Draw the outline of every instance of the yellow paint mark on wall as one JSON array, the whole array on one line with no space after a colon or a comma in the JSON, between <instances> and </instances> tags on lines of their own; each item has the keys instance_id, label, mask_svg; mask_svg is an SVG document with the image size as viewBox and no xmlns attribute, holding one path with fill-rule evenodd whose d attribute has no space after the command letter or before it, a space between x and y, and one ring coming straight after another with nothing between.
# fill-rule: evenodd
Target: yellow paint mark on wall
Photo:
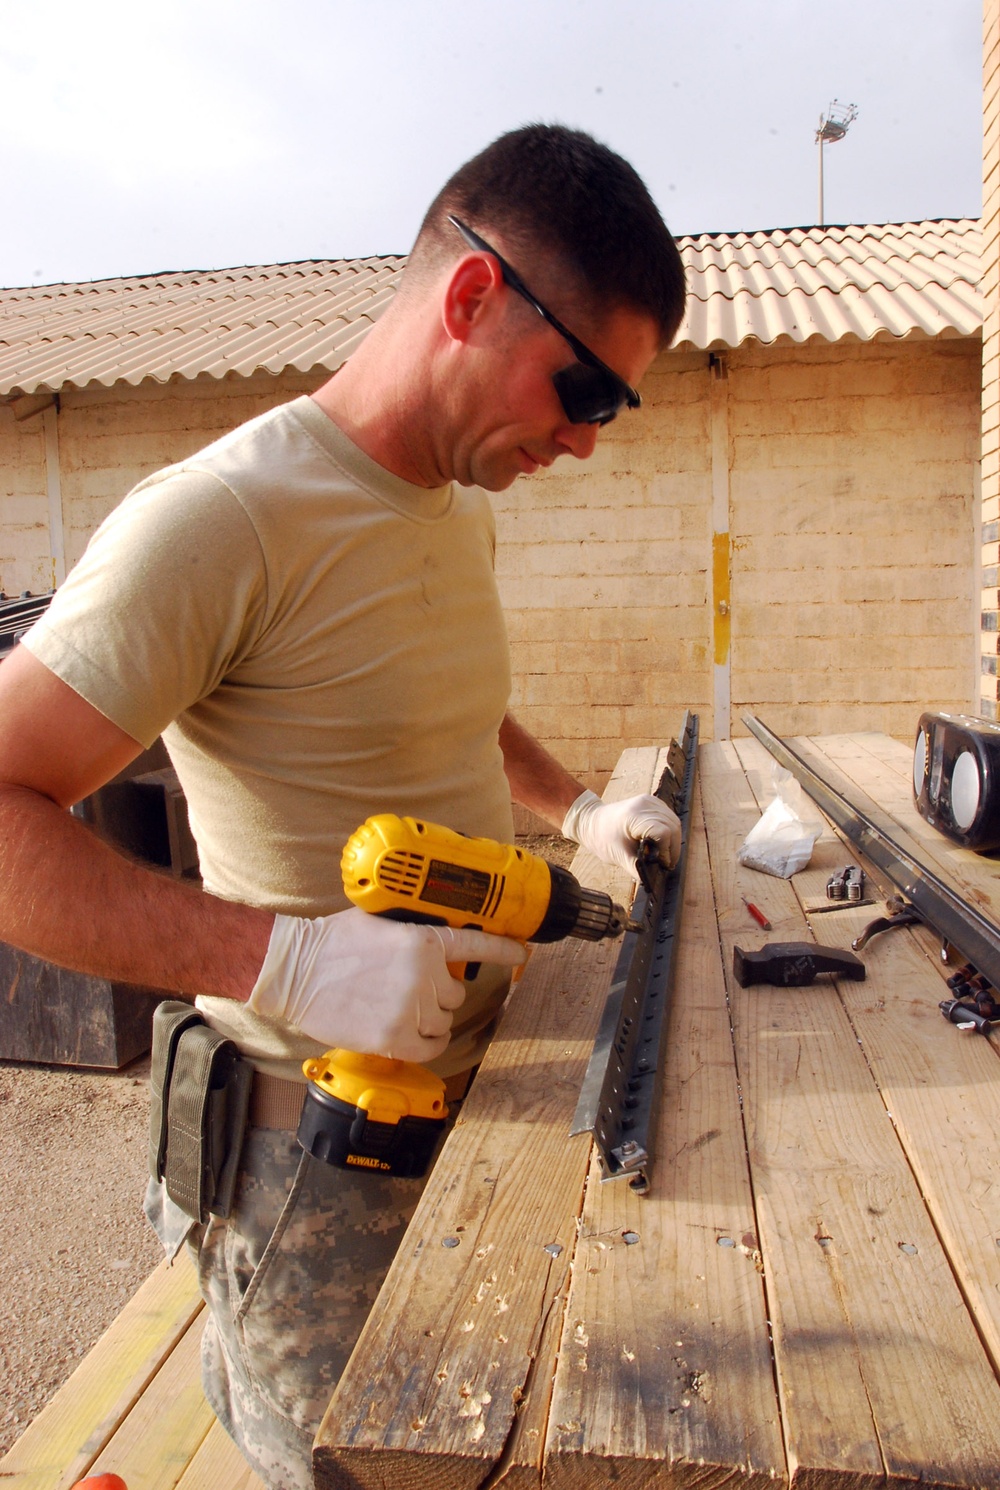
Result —
<instances>
[{"instance_id":1,"label":"yellow paint mark on wall","mask_svg":"<svg viewBox=\"0 0 1000 1490\"><path fill-rule=\"evenodd\" d=\"M731 641L730 540L728 532L716 532L713 536L713 641L715 664L721 666L728 661Z\"/></svg>"}]
</instances>

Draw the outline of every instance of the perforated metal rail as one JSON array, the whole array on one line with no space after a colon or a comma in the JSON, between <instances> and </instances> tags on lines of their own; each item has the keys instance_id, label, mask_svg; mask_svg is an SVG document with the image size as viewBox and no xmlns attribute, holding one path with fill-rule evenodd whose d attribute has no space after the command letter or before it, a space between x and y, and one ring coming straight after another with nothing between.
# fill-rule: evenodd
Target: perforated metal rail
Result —
<instances>
[{"instance_id":1,"label":"perforated metal rail","mask_svg":"<svg viewBox=\"0 0 1000 1490\"><path fill-rule=\"evenodd\" d=\"M647 1193L651 1183L653 1125L663 1063L665 1036L688 851L689 830L698 741L698 715L686 713L680 741L672 741L665 769L654 794L674 810L681 822L681 850L677 865L668 871L657 861L640 862L644 883L637 891L631 918L637 929L626 931L570 1132L593 1132L602 1164L602 1180L625 1176L638 1193Z\"/></svg>"}]
</instances>

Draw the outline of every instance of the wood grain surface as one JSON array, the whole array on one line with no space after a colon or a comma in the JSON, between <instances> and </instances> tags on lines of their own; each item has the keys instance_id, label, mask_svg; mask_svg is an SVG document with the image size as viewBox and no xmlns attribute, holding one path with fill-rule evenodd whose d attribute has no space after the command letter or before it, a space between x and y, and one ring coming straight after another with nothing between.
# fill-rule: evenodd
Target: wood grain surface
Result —
<instances>
[{"instance_id":1,"label":"wood grain surface","mask_svg":"<svg viewBox=\"0 0 1000 1490\"><path fill-rule=\"evenodd\" d=\"M590 1155L590 1135L568 1135L618 946L569 940L536 948L430 1179L384 1287L334 1396L315 1443L314 1471L319 1488L401 1485L410 1490L471 1490L496 1470L512 1485L537 1485L554 1366ZM616 800L650 788L659 752L649 749L625 753L604 797ZM632 886L626 875L579 854L572 868L581 882L627 900Z\"/></svg>"}]
</instances>

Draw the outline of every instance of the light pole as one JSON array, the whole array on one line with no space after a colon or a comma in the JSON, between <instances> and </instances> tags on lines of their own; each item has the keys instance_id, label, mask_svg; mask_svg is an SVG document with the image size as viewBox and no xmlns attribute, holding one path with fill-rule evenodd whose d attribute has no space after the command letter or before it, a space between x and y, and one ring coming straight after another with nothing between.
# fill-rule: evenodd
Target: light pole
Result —
<instances>
[{"instance_id":1,"label":"light pole","mask_svg":"<svg viewBox=\"0 0 1000 1490\"><path fill-rule=\"evenodd\" d=\"M823 151L824 143L834 143L844 138L848 129L859 113L856 104L842 105L835 99L829 106L826 116L821 115L815 138L818 144L819 152L819 226L825 225L824 200Z\"/></svg>"}]
</instances>

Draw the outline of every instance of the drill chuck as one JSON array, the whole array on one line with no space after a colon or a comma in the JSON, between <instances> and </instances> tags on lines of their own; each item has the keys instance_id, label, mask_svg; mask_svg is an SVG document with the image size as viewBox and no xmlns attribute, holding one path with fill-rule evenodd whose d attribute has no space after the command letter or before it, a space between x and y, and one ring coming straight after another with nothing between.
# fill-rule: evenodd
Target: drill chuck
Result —
<instances>
[{"instance_id":1,"label":"drill chuck","mask_svg":"<svg viewBox=\"0 0 1000 1490\"><path fill-rule=\"evenodd\" d=\"M621 935L626 925L625 911L603 892L583 887L569 871L549 862L548 866L551 877L551 893L545 916L530 938L535 942L549 942L561 940L567 936L596 941Z\"/></svg>"}]
</instances>

